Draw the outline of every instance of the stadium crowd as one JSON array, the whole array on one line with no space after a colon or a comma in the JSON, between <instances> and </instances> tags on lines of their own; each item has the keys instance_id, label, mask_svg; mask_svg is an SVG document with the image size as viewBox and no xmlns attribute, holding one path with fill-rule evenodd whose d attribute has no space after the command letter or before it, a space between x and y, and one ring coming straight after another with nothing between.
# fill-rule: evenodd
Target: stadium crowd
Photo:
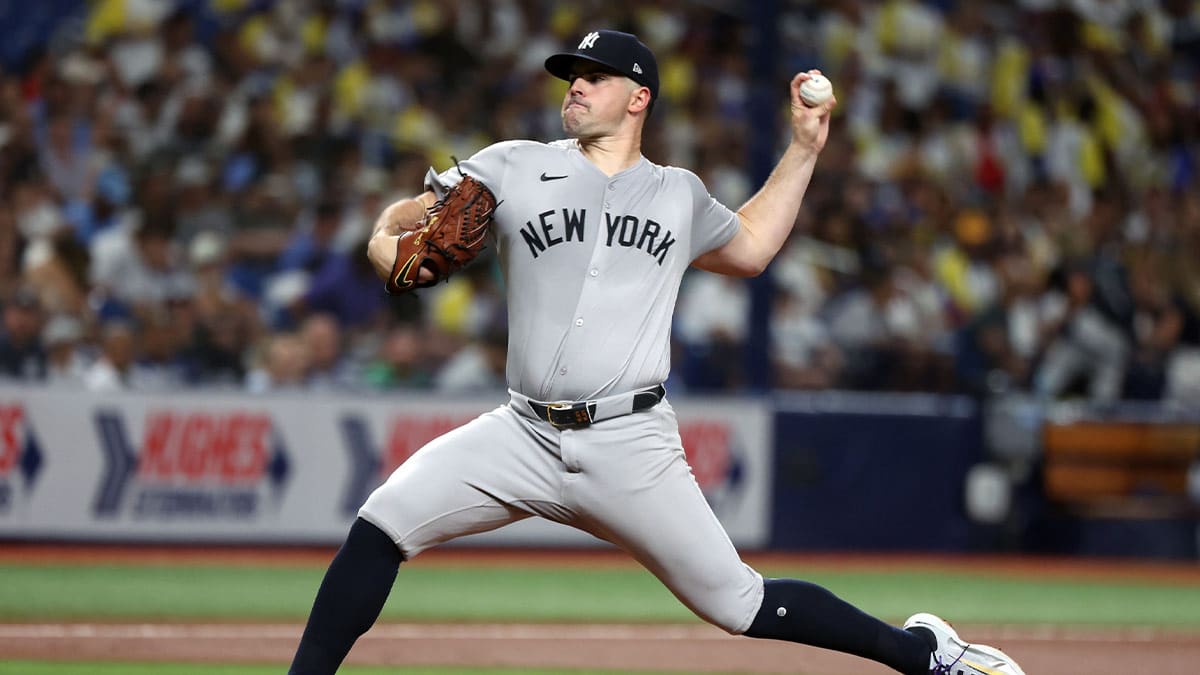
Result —
<instances>
[{"instance_id":1,"label":"stadium crowd","mask_svg":"<svg viewBox=\"0 0 1200 675\"><path fill-rule=\"evenodd\" d=\"M445 284L414 296L388 298L362 255L372 222L385 204L419 190L425 173L501 138L557 139L563 83L544 74L541 61L593 26L615 27L639 34L658 54L663 85L644 148L650 160L695 169L718 199L735 208L755 190L748 164L751 83L774 77L781 100L791 72L818 66L833 79L839 100L834 127L790 242L773 265L769 345L747 345L751 294L747 281L694 272L685 279L676 316L674 390L735 391L744 386L743 351L768 348L776 387L965 392L1028 391L1049 397L1084 396L1099 401L1200 397L1200 8L1188 0L854 1L780 3L778 73L755 72L744 3L631 0L346 0L318 2L96 0L0 74L0 372L4 378L105 391L223 387L253 391L414 389L465 392L504 388L503 284L486 258Z\"/></svg>"}]
</instances>

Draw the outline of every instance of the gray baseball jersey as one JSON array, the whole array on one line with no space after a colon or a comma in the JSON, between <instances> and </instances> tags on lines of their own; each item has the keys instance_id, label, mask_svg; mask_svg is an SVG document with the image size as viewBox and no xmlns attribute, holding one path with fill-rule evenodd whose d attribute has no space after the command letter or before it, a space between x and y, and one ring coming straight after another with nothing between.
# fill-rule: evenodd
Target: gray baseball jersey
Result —
<instances>
[{"instance_id":1,"label":"gray baseball jersey","mask_svg":"<svg viewBox=\"0 0 1200 675\"><path fill-rule=\"evenodd\" d=\"M457 536L491 530L533 515L580 528L629 552L699 616L735 634L747 630L764 596L762 577L742 562L697 485L684 454L673 409L667 400L639 409L635 392L663 383L668 375L672 316L682 276L694 258L731 240L740 225L737 215L711 198L695 174L642 160L612 177L598 170L572 140L545 144L519 140L492 145L460 164L461 171L486 183L499 200L492 229L506 282L510 330L507 371L511 401L428 444L403 464L368 499L358 514L390 535L406 558ZM572 429L550 422L544 402L588 402L583 425ZM439 195L462 175L454 168L439 174L429 171L427 186Z\"/></svg>"},{"instance_id":2,"label":"gray baseball jersey","mask_svg":"<svg viewBox=\"0 0 1200 675\"><path fill-rule=\"evenodd\" d=\"M634 166L609 178L584 156L573 139L546 144L527 141L511 141L491 145L460 165L462 172L482 180L502 201L495 214L493 229L508 288L509 344L507 375L510 388L538 400L580 400L629 391L663 382L668 376L670 327L680 282L692 259L729 241L740 226L736 215L709 195L699 178L687 170L656 165L643 158ZM438 194L460 178L459 170L452 168L437 176L430 174L426 184Z\"/></svg>"}]
</instances>

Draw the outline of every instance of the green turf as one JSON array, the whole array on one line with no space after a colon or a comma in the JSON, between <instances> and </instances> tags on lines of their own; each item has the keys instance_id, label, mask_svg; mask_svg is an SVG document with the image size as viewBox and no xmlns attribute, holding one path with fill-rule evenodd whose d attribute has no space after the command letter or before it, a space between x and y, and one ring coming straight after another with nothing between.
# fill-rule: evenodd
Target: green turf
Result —
<instances>
[{"instance_id":1,"label":"green turf","mask_svg":"<svg viewBox=\"0 0 1200 675\"><path fill-rule=\"evenodd\" d=\"M315 568L132 566L41 566L0 565L0 619L73 618L184 618L301 619L308 611L323 571ZM449 568L415 567L404 570L398 577L383 617L392 619L479 620L678 621L691 616L650 574L639 570L555 570L520 568Z\"/></svg>"},{"instance_id":2,"label":"green turf","mask_svg":"<svg viewBox=\"0 0 1200 675\"><path fill-rule=\"evenodd\" d=\"M171 664L161 663L64 662L0 661L0 675L278 675L280 669L278 665ZM491 675L632 675L639 675L634 671L494 669L469 669L453 667L438 668L432 667L411 668L395 667L359 667L347 666L339 669L339 675L449 675L485 673ZM642 675L649 675L650 671L644 671Z\"/></svg>"},{"instance_id":3,"label":"green turf","mask_svg":"<svg viewBox=\"0 0 1200 675\"><path fill-rule=\"evenodd\" d=\"M301 620L310 608L323 568L132 565L86 566L40 566L0 564L0 620ZM784 568L764 570L771 576L799 576L825 586L874 615L897 622L915 611L932 611L962 622L984 622L1162 626L1200 629L1200 585L1165 585L1120 579L1071 581L948 573L934 570L893 573ZM383 620L430 621L566 621L676 622L697 620L649 574L639 568L613 569L422 566L403 567L383 615Z\"/></svg>"}]
</instances>

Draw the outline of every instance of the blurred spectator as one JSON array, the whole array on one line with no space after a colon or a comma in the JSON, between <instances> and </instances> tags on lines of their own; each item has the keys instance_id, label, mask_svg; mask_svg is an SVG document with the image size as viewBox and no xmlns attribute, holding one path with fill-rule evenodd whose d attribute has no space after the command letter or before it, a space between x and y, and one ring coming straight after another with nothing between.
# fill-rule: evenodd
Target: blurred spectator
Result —
<instances>
[{"instance_id":1,"label":"blurred spectator","mask_svg":"<svg viewBox=\"0 0 1200 675\"><path fill-rule=\"evenodd\" d=\"M183 344L182 353L187 381L194 385L213 386L226 388L243 386L246 371L245 360L250 348L263 330L256 305L242 294L239 289L227 280L227 259L225 239L212 232L198 235L189 246L189 260L196 282L194 293L190 297L184 296L176 312L190 332L180 338Z\"/></svg>"},{"instance_id":2,"label":"blurred spectator","mask_svg":"<svg viewBox=\"0 0 1200 675\"><path fill-rule=\"evenodd\" d=\"M39 154L40 168L59 197L66 202L88 201L95 190L100 158L95 154L90 127L86 120L76 119L67 112L58 110L52 111L41 130L43 135L39 140Z\"/></svg>"},{"instance_id":3,"label":"blurred spectator","mask_svg":"<svg viewBox=\"0 0 1200 675\"><path fill-rule=\"evenodd\" d=\"M317 271L306 291L292 306L291 313L294 318L317 312L327 313L335 317L342 326L351 331L362 329L377 325L382 319L389 298L382 291L382 283L375 274L365 254L365 237L348 251L329 256Z\"/></svg>"},{"instance_id":4,"label":"blurred spectator","mask_svg":"<svg viewBox=\"0 0 1200 675\"><path fill-rule=\"evenodd\" d=\"M1042 396L1053 398L1080 388L1094 401L1108 403L1116 401L1120 396L1131 346L1129 336L1122 325L1115 321L1113 316L1105 312L1097 299L1096 282L1088 266L1076 263L1064 270L1062 281L1066 307L1056 337L1049 345L1035 375L1035 392Z\"/></svg>"},{"instance_id":5,"label":"blurred spectator","mask_svg":"<svg viewBox=\"0 0 1200 675\"><path fill-rule=\"evenodd\" d=\"M41 332L43 328L43 312L37 296L31 289L21 288L3 303L3 331L0 335L0 378L28 382L40 381L46 376L46 354L41 341Z\"/></svg>"},{"instance_id":6,"label":"blurred spectator","mask_svg":"<svg viewBox=\"0 0 1200 675\"><path fill-rule=\"evenodd\" d=\"M1001 268L1001 298L987 309L973 317L962 329L957 350L956 368L961 387L971 393L981 395L1028 388L1032 378L1033 367L1057 323L1057 308L1042 301L1042 290L1036 271L1026 258L1015 255L1004 258Z\"/></svg>"},{"instance_id":7,"label":"blurred spectator","mask_svg":"<svg viewBox=\"0 0 1200 675\"><path fill-rule=\"evenodd\" d=\"M1130 286L1133 303L1133 346L1122 394L1125 399L1157 400L1163 398L1167 382L1167 370L1171 355L1179 348L1183 327L1183 313L1178 300L1165 280L1162 268L1156 261L1146 260L1131 271Z\"/></svg>"},{"instance_id":8,"label":"blurred spectator","mask_svg":"<svg viewBox=\"0 0 1200 675\"><path fill-rule=\"evenodd\" d=\"M427 341L418 326L408 323L403 323L393 327L386 332L375 356L370 360L365 369L364 378L369 386L381 389L422 389L432 386L433 374L431 365L423 347Z\"/></svg>"},{"instance_id":9,"label":"blurred spectator","mask_svg":"<svg viewBox=\"0 0 1200 675\"><path fill-rule=\"evenodd\" d=\"M428 302L429 332L426 354L435 364L442 365L473 340L482 336L489 331L504 313L504 300L498 280L499 270L490 252L485 250L472 264L446 283L430 290L430 298Z\"/></svg>"},{"instance_id":10,"label":"blurred spectator","mask_svg":"<svg viewBox=\"0 0 1200 675\"><path fill-rule=\"evenodd\" d=\"M197 237L206 233L216 235L226 242L231 237L233 226L228 195L217 188L209 162L197 156L191 156L182 160L175 169L173 180L175 191L175 207L177 227L176 240L189 247Z\"/></svg>"},{"instance_id":11,"label":"blurred spectator","mask_svg":"<svg viewBox=\"0 0 1200 675\"><path fill-rule=\"evenodd\" d=\"M955 388L953 372L953 338L950 330L947 294L934 281L929 259L921 252L914 252L906 247L895 254L896 262L892 277L898 296L889 306L889 323L904 356L894 387L908 391L924 390L936 392L949 392Z\"/></svg>"},{"instance_id":12,"label":"blurred spectator","mask_svg":"<svg viewBox=\"0 0 1200 675\"><path fill-rule=\"evenodd\" d=\"M774 263L773 278L777 286L789 295L792 302L798 305L797 309L809 315L816 315L832 293L836 291L838 273L849 273L857 270L858 261L856 252L810 237L802 236L794 232Z\"/></svg>"},{"instance_id":13,"label":"blurred spectator","mask_svg":"<svg viewBox=\"0 0 1200 675\"><path fill-rule=\"evenodd\" d=\"M317 203L306 223L297 228L279 257L278 266L280 271L288 271L301 270L311 275L319 271L335 253L334 240L342 225L342 208L340 203L330 198Z\"/></svg>"},{"instance_id":14,"label":"blurred spectator","mask_svg":"<svg viewBox=\"0 0 1200 675\"><path fill-rule=\"evenodd\" d=\"M177 332L174 327L170 313L165 304L141 317L136 336L136 357L129 369L127 381L129 388L134 390L166 392L178 390L185 382L185 371Z\"/></svg>"},{"instance_id":15,"label":"blurred spectator","mask_svg":"<svg viewBox=\"0 0 1200 675\"><path fill-rule=\"evenodd\" d=\"M836 345L846 356L846 367L842 379L843 385L853 389L889 389L891 377L900 361L900 351L888 318L891 314L889 308L898 297L890 268L871 267L864 271L862 287L845 292L832 300L828 309L829 331Z\"/></svg>"},{"instance_id":16,"label":"blurred spectator","mask_svg":"<svg viewBox=\"0 0 1200 675\"><path fill-rule=\"evenodd\" d=\"M232 212L233 234L228 243L230 259L229 279L247 296L257 299L263 295L265 282L276 269L276 261L287 245L291 235L291 227L295 218L294 195L284 176L275 174L236 188ZM241 177L227 180L241 181Z\"/></svg>"},{"instance_id":17,"label":"blurred spectator","mask_svg":"<svg viewBox=\"0 0 1200 675\"><path fill-rule=\"evenodd\" d=\"M772 311L771 336L772 343L771 360L774 379L772 383L774 387L790 389L816 389L833 387L839 382L844 364L844 356L832 339L824 322L808 309L800 298L786 290L780 289L776 293Z\"/></svg>"},{"instance_id":18,"label":"blurred spectator","mask_svg":"<svg viewBox=\"0 0 1200 675\"><path fill-rule=\"evenodd\" d=\"M680 364L686 386L695 390L735 389L743 385L742 349L746 338L750 297L748 288L741 279L693 271L685 280L680 292L679 307L676 323L676 335L684 350L684 362Z\"/></svg>"},{"instance_id":19,"label":"blurred spectator","mask_svg":"<svg viewBox=\"0 0 1200 675\"><path fill-rule=\"evenodd\" d=\"M348 356L341 325L333 315L321 313L317 313L308 316L300 326L299 334L305 346L309 361L306 385L310 388L317 390L343 390L355 387L360 379L357 369Z\"/></svg>"},{"instance_id":20,"label":"blurred spectator","mask_svg":"<svg viewBox=\"0 0 1200 675\"><path fill-rule=\"evenodd\" d=\"M805 222L801 222L773 264L773 276L776 286L771 313L770 332L771 336L770 351L774 375L773 386L780 388L812 389L832 387L838 383L844 364L844 356L832 339L826 323L820 313L829 296L835 292L839 274L857 270L858 258L856 252L803 234L810 226Z\"/></svg>"},{"instance_id":21,"label":"blurred spectator","mask_svg":"<svg viewBox=\"0 0 1200 675\"><path fill-rule=\"evenodd\" d=\"M435 388L440 392L457 394L502 392L507 388L506 371L507 345L507 334L502 325L498 327L486 329L479 338L471 341L467 346L460 350L443 365L435 375L434 382Z\"/></svg>"},{"instance_id":22,"label":"blurred spectator","mask_svg":"<svg viewBox=\"0 0 1200 675\"><path fill-rule=\"evenodd\" d=\"M50 385L78 390L83 388L88 364L88 360L83 352L84 332L82 322L73 315L60 313L50 317L42 333L42 339L47 355L47 365L46 382Z\"/></svg>"},{"instance_id":23,"label":"blurred spectator","mask_svg":"<svg viewBox=\"0 0 1200 675\"><path fill-rule=\"evenodd\" d=\"M148 313L156 306L166 301L168 296L186 293L195 282L184 266L174 242L174 219L169 212L147 213L142 223L132 232L125 230L114 230L98 238L93 248L91 271L92 283L103 296L137 314Z\"/></svg>"},{"instance_id":24,"label":"blurred spectator","mask_svg":"<svg viewBox=\"0 0 1200 675\"><path fill-rule=\"evenodd\" d=\"M100 326L100 354L89 366L83 376L84 387L89 391L104 393L131 389L130 375L136 356L136 330L134 324L127 320L111 319Z\"/></svg>"},{"instance_id":25,"label":"blurred spectator","mask_svg":"<svg viewBox=\"0 0 1200 675\"><path fill-rule=\"evenodd\" d=\"M77 240L84 244L89 244L100 233L114 228L129 227L132 216L128 207L131 189L128 178L122 168L113 163L101 169L96 181L96 185L89 200L80 200L67 204L65 215L75 232Z\"/></svg>"},{"instance_id":26,"label":"blurred spectator","mask_svg":"<svg viewBox=\"0 0 1200 675\"><path fill-rule=\"evenodd\" d=\"M26 242L32 242L54 238L70 229L59 204L55 201L52 191L40 177L34 177L17 183L12 187L11 200L14 211L16 230Z\"/></svg>"},{"instance_id":27,"label":"blurred spectator","mask_svg":"<svg viewBox=\"0 0 1200 675\"><path fill-rule=\"evenodd\" d=\"M995 252L991 218L974 208L962 212L955 217L953 224L953 240L937 248L933 254L937 279L941 286L946 289L958 316L967 317L991 305L999 293L998 279L992 265Z\"/></svg>"},{"instance_id":28,"label":"blurred spectator","mask_svg":"<svg viewBox=\"0 0 1200 675\"><path fill-rule=\"evenodd\" d=\"M36 292L43 307L49 312L64 312L80 316L85 311L91 287L89 282L90 270L90 255L84 245L72 237L60 235L52 238L41 239L30 243L25 249L22 262L22 278L26 285Z\"/></svg>"},{"instance_id":29,"label":"blurred spectator","mask_svg":"<svg viewBox=\"0 0 1200 675\"><path fill-rule=\"evenodd\" d=\"M302 308L302 298L311 288L314 277L339 254L352 253L336 248L335 239L342 227L343 215L340 203L331 199L326 199L301 215L296 230L277 260L277 269L266 279L262 303L272 322L278 326L288 326L299 317L288 314L292 310Z\"/></svg>"},{"instance_id":30,"label":"blurred spectator","mask_svg":"<svg viewBox=\"0 0 1200 675\"><path fill-rule=\"evenodd\" d=\"M302 390L306 384L309 366L309 354L303 339L295 333L277 333L266 338L257 362L246 375L245 390L256 394Z\"/></svg>"}]
</instances>

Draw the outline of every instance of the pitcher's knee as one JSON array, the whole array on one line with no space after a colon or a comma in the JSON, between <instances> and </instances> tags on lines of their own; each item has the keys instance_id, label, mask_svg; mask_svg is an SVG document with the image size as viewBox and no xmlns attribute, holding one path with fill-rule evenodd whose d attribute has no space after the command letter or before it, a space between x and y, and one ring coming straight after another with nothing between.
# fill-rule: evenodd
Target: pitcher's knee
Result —
<instances>
[{"instance_id":1,"label":"pitcher's knee","mask_svg":"<svg viewBox=\"0 0 1200 675\"><path fill-rule=\"evenodd\" d=\"M685 604L700 618L732 635L741 635L749 628L761 605L763 597L763 586L762 577L751 570L751 574L741 579L737 583L729 584L702 594L703 597L691 600L682 598Z\"/></svg>"}]
</instances>

